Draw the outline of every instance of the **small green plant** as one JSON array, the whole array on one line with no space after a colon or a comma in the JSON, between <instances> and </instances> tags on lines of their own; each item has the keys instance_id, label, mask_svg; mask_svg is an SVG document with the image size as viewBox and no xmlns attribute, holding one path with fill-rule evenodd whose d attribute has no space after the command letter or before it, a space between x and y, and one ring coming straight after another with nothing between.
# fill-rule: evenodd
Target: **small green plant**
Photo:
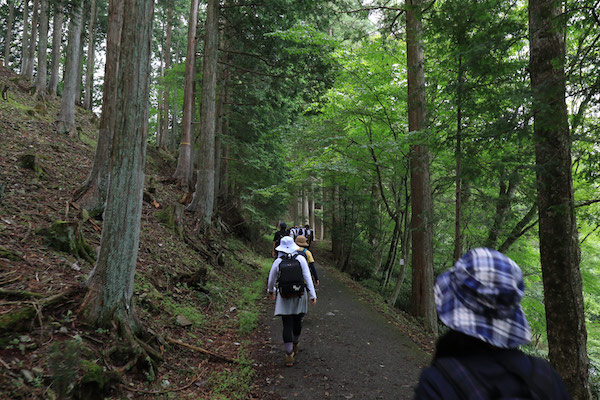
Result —
<instances>
[{"instance_id":1,"label":"small green plant","mask_svg":"<svg viewBox=\"0 0 600 400\"><path fill-rule=\"evenodd\" d=\"M212 395L214 399L225 400L239 400L246 399L251 390L251 384L254 373L251 362L242 355L239 360L241 365L236 369L232 371L224 371L214 375L209 378L209 382L212 386L213 390Z\"/></svg>"}]
</instances>

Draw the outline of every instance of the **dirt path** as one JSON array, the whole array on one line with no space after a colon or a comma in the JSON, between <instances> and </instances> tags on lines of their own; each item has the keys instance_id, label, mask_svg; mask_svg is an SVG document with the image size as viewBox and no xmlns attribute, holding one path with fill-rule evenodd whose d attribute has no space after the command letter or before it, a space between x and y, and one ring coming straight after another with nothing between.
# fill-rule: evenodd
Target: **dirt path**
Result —
<instances>
[{"instance_id":1,"label":"dirt path","mask_svg":"<svg viewBox=\"0 0 600 400\"><path fill-rule=\"evenodd\" d=\"M428 363L429 357L380 313L376 311L326 269L319 265L320 286L318 290L318 302L316 306L310 306L308 314L303 321L303 330L300 342L300 349L296 364L292 367L285 367L282 345L282 325L280 317L273 317L274 302L268 304L264 319L265 327L263 353L261 367L264 398L281 399L411 399L421 368Z\"/></svg>"}]
</instances>

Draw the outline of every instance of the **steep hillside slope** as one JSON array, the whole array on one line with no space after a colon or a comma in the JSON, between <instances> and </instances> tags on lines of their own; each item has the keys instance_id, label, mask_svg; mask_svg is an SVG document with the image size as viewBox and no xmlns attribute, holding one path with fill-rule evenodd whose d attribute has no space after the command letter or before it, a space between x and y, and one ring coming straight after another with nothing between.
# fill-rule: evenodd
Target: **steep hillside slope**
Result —
<instances>
[{"instance_id":1,"label":"steep hillside slope","mask_svg":"<svg viewBox=\"0 0 600 400\"><path fill-rule=\"evenodd\" d=\"M56 97L39 103L30 94L30 82L0 66L0 88L6 89L0 102L0 343L0 398L111 398L155 398L155 394L162 393L169 398L252 398L252 366L247 357L258 315L256 302L264 284L261 271L269 266L267 260L260 260L242 243L234 239L223 222L208 238L196 236L194 216L186 215L182 236L169 222L170 211L181 194L166 181L173 170L173 156L149 147L146 176L146 188L135 289L136 310L145 327L155 333L155 339L148 344L162 354L162 362L144 361L131 366L128 361L134 358L115 331L86 326L78 318L78 311L85 289L84 282L92 268L100 237L102 221L89 219L72 200L72 194L85 179L93 162L97 116L79 108L76 115L78 137L73 138L56 133L56 120L60 104ZM58 239L49 239L48 233L56 221L65 221L86 243L82 251L61 251Z\"/></svg>"}]
</instances>

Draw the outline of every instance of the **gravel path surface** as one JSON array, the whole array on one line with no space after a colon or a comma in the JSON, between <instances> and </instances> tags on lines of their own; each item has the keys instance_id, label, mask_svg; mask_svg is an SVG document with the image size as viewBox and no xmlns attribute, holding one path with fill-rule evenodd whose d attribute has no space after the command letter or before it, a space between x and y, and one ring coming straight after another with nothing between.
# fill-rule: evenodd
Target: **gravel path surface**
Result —
<instances>
[{"instance_id":1,"label":"gravel path surface","mask_svg":"<svg viewBox=\"0 0 600 400\"><path fill-rule=\"evenodd\" d=\"M261 366L264 398L281 399L412 399L413 388L417 381L421 368L428 363L429 357L380 313L376 311L325 268L318 266L320 281L317 306L309 306L309 312L303 321L303 330L300 341L300 350L293 367L285 367L282 340L282 325L280 317L273 317L274 301L269 304L263 320L265 341Z\"/></svg>"}]
</instances>

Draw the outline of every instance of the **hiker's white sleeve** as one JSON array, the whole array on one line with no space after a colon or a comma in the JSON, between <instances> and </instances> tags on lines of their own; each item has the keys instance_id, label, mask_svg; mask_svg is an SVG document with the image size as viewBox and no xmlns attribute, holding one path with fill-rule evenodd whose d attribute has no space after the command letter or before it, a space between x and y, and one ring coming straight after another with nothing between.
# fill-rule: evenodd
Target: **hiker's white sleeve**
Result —
<instances>
[{"instance_id":1,"label":"hiker's white sleeve","mask_svg":"<svg viewBox=\"0 0 600 400\"><path fill-rule=\"evenodd\" d=\"M309 268L305 258L303 257L297 257L297 260L299 260L302 268L303 277L309 292L309 298L312 299L317 297L316 294L313 283Z\"/></svg>"},{"instance_id":2,"label":"hiker's white sleeve","mask_svg":"<svg viewBox=\"0 0 600 400\"><path fill-rule=\"evenodd\" d=\"M281 258L276 258L278 259L275 259L272 265L269 276L267 287L267 291L270 293L275 293L276 289L276 284L279 266L280 262L281 262Z\"/></svg>"}]
</instances>

